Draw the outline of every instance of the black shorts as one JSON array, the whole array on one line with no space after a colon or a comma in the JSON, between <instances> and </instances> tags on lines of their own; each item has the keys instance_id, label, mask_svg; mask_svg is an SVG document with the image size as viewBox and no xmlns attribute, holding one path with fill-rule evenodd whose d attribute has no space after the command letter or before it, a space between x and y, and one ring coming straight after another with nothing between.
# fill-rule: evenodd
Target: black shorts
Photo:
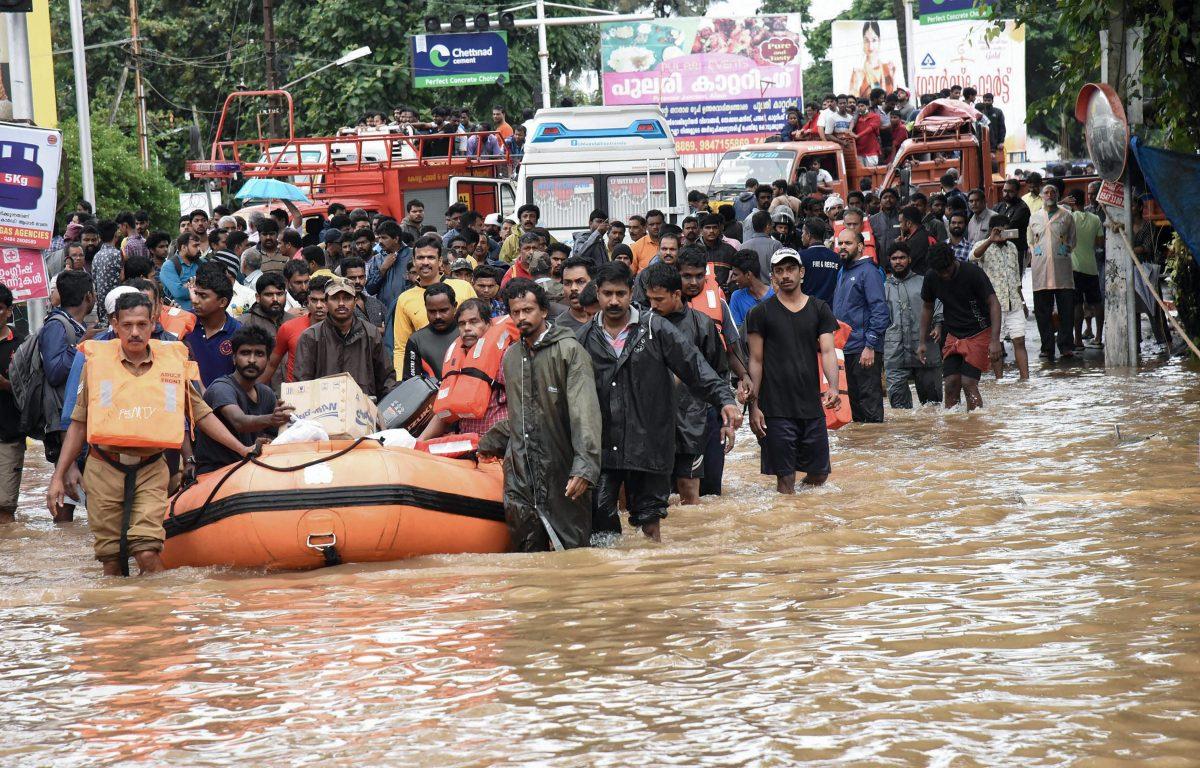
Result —
<instances>
[{"instance_id":1,"label":"black shorts","mask_svg":"<svg viewBox=\"0 0 1200 768\"><path fill-rule=\"evenodd\" d=\"M957 354L952 354L943 358L942 365L942 374L943 378L947 378L951 376L957 375L977 381L981 379L982 375L981 371L966 361L963 355Z\"/></svg>"},{"instance_id":2,"label":"black shorts","mask_svg":"<svg viewBox=\"0 0 1200 768\"><path fill-rule=\"evenodd\" d=\"M630 470L602 470L594 500L593 533L620 533L621 529L617 507L621 487L624 486L631 527L640 527L666 517L671 489L671 478L665 474L649 473Z\"/></svg>"},{"instance_id":3,"label":"black shorts","mask_svg":"<svg viewBox=\"0 0 1200 768\"><path fill-rule=\"evenodd\" d=\"M831 465L828 436L825 417L823 413L820 417L809 419L797 419L782 417L766 417L766 436L759 441L761 449L761 474L777 476L790 475L799 472L816 475L827 475L831 473Z\"/></svg>"},{"instance_id":4,"label":"black shorts","mask_svg":"<svg viewBox=\"0 0 1200 768\"><path fill-rule=\"evenodd\" d=\"M704 454L683 454L677 453L675 456L674 466L672 474L672 479L701 479L705 477L704 464Z\"/></svg>"},{"instance_id":5,"label":"black shorts","mask_svg":"<svg viewBox=\"0 0 1200 768\"><path fill-rule=\"evenodd\" d=\"M1102 298L1099 277L1098 275L1087 274L1075 271L1073 275L1077 300L1089 305L1101 304Z\"/></svg>"}]
</instances>

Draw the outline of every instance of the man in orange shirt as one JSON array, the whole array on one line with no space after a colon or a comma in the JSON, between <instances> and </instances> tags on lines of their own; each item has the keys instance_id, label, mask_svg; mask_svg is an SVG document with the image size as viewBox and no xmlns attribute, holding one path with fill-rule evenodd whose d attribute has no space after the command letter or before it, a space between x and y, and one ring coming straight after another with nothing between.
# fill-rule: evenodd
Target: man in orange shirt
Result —
<instances>
[{"instance_id":1,"label":"man in orange shirt","mask_svg":"<svg viewBox=\"0 0 1200 768\"><path fill-rule=\"evenodd\" d=\"M494 125L494 129L500 136L502 142L512 136L514 131L511 125L507 122L506 113L503 107L497 105L492 107L492 120Z\"/></svg>"},{"instance_id":2,"label":"man in orange shirt","mask_svg":"<svg viewBox=\"0 0 1200 768\"><path fill-rule=\"evenodd\" d=\"M659 251L659 236L666 217L661 210L653 209L646 214L646 235L634 243L631 248L633 255L633 270L635 274L650 264Z\"/></svg>"}]
</instances>

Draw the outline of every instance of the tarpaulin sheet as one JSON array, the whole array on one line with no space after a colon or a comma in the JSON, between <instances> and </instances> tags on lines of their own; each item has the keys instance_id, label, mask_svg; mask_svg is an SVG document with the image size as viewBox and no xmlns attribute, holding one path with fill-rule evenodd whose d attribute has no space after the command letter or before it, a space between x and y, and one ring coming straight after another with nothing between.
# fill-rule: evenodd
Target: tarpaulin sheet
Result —
<instances>
[{"instance_id":1,"label":"tarpaulin sheet","mask_svg":"<svg viewBox=\"0 0 1200 768\"><path fill-rule=\"evenodd\" d=\"M1138 164L1151 193L1196 260L1200 265L1200 156L1184 154L1145 145L1135 135L1131 143Z\"/></svg>"}]
</instances>

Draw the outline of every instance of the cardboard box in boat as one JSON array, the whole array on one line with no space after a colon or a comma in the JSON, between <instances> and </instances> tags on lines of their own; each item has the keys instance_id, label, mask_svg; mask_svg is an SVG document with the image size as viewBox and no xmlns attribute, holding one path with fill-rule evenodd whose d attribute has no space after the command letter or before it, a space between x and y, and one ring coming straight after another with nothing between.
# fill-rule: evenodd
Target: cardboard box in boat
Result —
<instances>
[{"instance_id":1,"label":"cardboard box in boat","mask_svg":"<svg viewBox=\"0 0 1200 768\"><path fill-rule=\"evenodd\" d=\"M378 431L377 409L348 373L342 373L309 381L282 384L281 399L295 408L295 418L317 421L326 431L331 439L355 439Z\"/></svg>"}]
</instances>

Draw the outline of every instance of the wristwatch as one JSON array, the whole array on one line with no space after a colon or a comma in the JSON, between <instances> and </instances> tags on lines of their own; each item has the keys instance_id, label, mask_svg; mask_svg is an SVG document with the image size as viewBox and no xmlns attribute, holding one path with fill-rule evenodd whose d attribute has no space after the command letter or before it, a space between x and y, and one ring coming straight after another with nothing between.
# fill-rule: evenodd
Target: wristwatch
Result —
<instances>
[{"instance_id":1,"label":"wristwatch","mask_svg":"<svg viewBox=\"0 0 1200 768\"><path fill-rule=\"evenodd\" d=\"M185 463L189 465L196 465L196 461L194 457L195 456L190 456L186 458Z\"/></svg>"}]
</instances>

